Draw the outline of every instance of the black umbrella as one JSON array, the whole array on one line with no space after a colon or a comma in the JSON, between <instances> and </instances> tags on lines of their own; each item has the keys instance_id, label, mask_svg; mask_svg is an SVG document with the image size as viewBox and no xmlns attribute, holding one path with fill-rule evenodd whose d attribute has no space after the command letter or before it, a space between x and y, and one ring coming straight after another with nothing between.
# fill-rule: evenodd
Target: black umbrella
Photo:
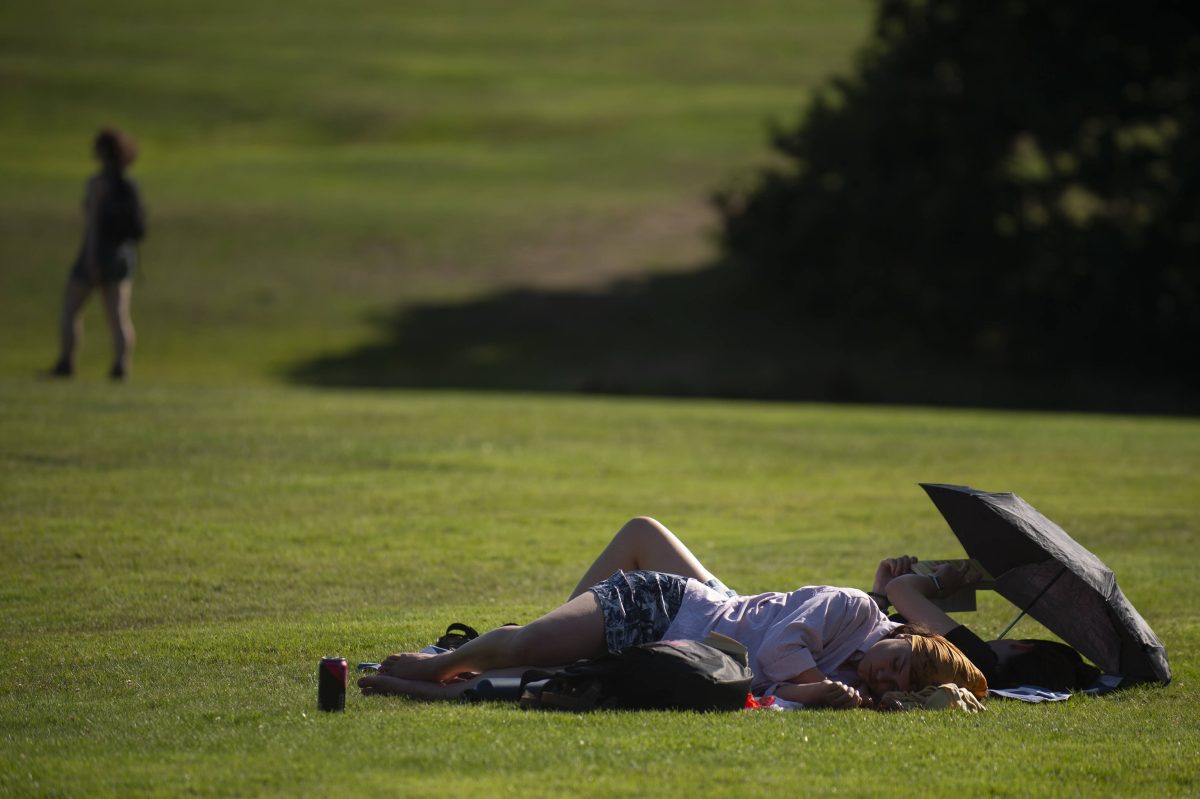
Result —
<instances>
[{"instance_id":1,"label":"black umbrella","mask_svg":"<svg viewBox=\"0 0 1200 799\"><path fill-rule=\"evenodd\" d=\"M1096 556L1018 496L1011 493L991 493L955 485L921 484L947 521L969 556L976 559L996 580L996 591L1079 651L1106 672L1121 675L1130 681L1156 680L1165 684L1172 678L1164 646L1118 587L1114 573Z\"/></svg>"}]
</instances>

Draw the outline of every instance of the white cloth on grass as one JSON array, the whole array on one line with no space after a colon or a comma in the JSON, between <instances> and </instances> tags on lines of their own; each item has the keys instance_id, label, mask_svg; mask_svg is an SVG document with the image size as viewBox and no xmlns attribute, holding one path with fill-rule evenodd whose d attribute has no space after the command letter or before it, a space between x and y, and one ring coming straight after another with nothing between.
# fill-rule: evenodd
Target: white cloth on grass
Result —
<instances>
[{"instance_id":1,"label":"white cloth on grass","mask_svg":"<svg viewBox=\"0 0 1200 799\"><path fill-rule=\"evenodd\" d=\"M1073 693L1066 691L1055 691L1033 685L1027 685L1011 688L999 689L993 688L989 689L989 693L1000 697L1034 703L1049 701L1065 701L1071 697ZM1092 686L1081 692L1090 695L1101 695L1115 689L1122 683L1123 679L1121 675L1104 674L1100 676Z\"/></svg>"},{"instance_id":2,"label":"white cloth on grass","mask_svg":"<svg viewBox=\"0 0 1200 799\"><path fill-rule=\"evenodd\" d=\"M1020 686L1016 687L999 689L989 688L989 695L1032 703L1038 703L1050 701L1064 701L1070 699L1072 694L1068 691L1055 691L1035 686Z\"/></svg>"}]
</instances>

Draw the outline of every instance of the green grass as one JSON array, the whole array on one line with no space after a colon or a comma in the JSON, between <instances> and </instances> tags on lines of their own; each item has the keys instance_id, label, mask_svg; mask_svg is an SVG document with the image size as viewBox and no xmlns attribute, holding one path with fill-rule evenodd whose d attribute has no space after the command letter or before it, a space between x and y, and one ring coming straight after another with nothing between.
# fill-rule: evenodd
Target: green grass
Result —
<instances>
[{"instance_id":1,"label":"green grass","mask_svg":"<svg viewBox=\"0 0 1200 799\"><path fill-rule=\"evenodd\" d=\"M1191 420L737 403L406 392L336 392L278 388L69 385L8 378L0 383L0 485L0 576L6 677L0 684L0 791L20 795L309 795L378 789L451 795L608 796L622 792L713 791L720 795L761 796L805 792L889 795L897 774L920 773L926 795L1194 794L1198 744L1194 553L1200 530L1200 425ZM527 620L563 599L588 561L628 516L653 513L682 535L720 576L746 592L817 582L865 586L877 558L903 551L934 557L955 554L955 541L916 481L955 481L1018 492L1101 556L1170 650L1174 684L1050 707L992 702L984 715L808 712L711 717L670 714L543 715L499 707L436 706L351 695L344 716L314 713L315 663L326 652L363 660L426 643L452 620L488 625ZM982 604L974 626L995 633L1011 611L995 599Z\"/></svg>"},{"instance_id":2,"label":"green grass","mask_svg":"<svg viewBox=\"0 0 1200 799\"><path fill-rule=\"evenodd\" d=\"M764 159L767 120L791 117L804 105L806 90L847 63L868 27L867 3L788 2L647 4L610 0L582 5L558 0L513 4L473 2L231 3L67 2L7 8L0 24L0 289L6 313L0 316L0 370L29 372L52 360L56 302L79 236L82 183L90 169L88 140L100 123L117 122L139 137L143 154L135 170L149 207L151 224L134 305L141 336L139 370L172 381L259 381L303 360L373 340L377 315L429 299L465 299L511 285L602 285L621 275L694 268L709 258L707 194ZM84 357L102 365L105 342L97 329Z\"/></svg>"},{"instance_id":3,"label":"green grass","mask_svg":"<svg viewBox=\"0 0 1200 799\"><path fill-rule=\"evenodd\" d=\"M783 2L656 4L626 2L184 3L19 3L0 15L0 637L6 655L0 687L0 796L422 794L457 796L766 795L1194 795L1198 754L1195 565L1200 519L1200 429L1195 420L450 392L334 392L280 386L279 376L318 357L372 348L394 312L429 302L468 303L510 286L603 286L618 278L693 269L710 259L704 195L764 159L764 121L802 110L805 90L846 65L868 27L868 3ZM327 652L364 660L425 644L453 620L484 626L528 619L560 602L589 560L627 517L650 513L672 526L729 583L748 592L819 582L865 586L878 558L900 552L953 556L956 543L916 483L925 480L1016 490L1106 560L1169 649L1175 683L1046 708L993 702L987 714L533 714L502 707L436 706L350 695L345 715L315 714L315 662ZM65 385L31 378L53 359L57 297L78 240L89 134L106 121L128 126L143 144L137 170L152 216L133 308L141 339L132 384L102 384L108 352L99 313L92 307L79 380ZM982 603L974 626L997 632L1011 612L995 599Z\"/></svg>"}]
</instances>

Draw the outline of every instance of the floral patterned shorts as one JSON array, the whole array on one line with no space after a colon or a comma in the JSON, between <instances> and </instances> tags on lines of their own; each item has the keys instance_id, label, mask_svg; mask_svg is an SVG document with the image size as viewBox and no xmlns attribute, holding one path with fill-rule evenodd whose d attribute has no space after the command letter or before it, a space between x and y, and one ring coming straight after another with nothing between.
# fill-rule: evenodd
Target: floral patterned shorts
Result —
<instances>
[{"instance_id":1,"label":"floral patterned shorts","mask_svg":"<svg viewBox=\"0 0 1200 799\"><path fill-rule=\"evenodd\" d=\"M589 589L597 597L604 619L607 650L614 653L629 646L661 640L681 607L688 578L676 575L650 571L620 571ZM705 584L729 596L736 595L715 578Z\"/></svg>"}]
</instances>

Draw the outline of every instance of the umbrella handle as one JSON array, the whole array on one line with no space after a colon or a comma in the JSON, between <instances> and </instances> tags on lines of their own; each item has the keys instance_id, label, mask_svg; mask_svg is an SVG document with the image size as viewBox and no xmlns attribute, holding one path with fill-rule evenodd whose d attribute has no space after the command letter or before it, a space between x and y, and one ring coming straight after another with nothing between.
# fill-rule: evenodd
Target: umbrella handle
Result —
<instances>
[{"instance_id":1,"label":"umbrella handle","mask_svg":"<svg viewBox=\"0 0 1200 799\"><path fill-rule=\"evenodd\" d=\"M1003 639L1008 633L1028 612L1036 603L1063 574L1068 570L1065 565L1060 572L1053 577L1034 598L1005 629L997 638L997 640Z\"/></svg>"}]
</instances>

